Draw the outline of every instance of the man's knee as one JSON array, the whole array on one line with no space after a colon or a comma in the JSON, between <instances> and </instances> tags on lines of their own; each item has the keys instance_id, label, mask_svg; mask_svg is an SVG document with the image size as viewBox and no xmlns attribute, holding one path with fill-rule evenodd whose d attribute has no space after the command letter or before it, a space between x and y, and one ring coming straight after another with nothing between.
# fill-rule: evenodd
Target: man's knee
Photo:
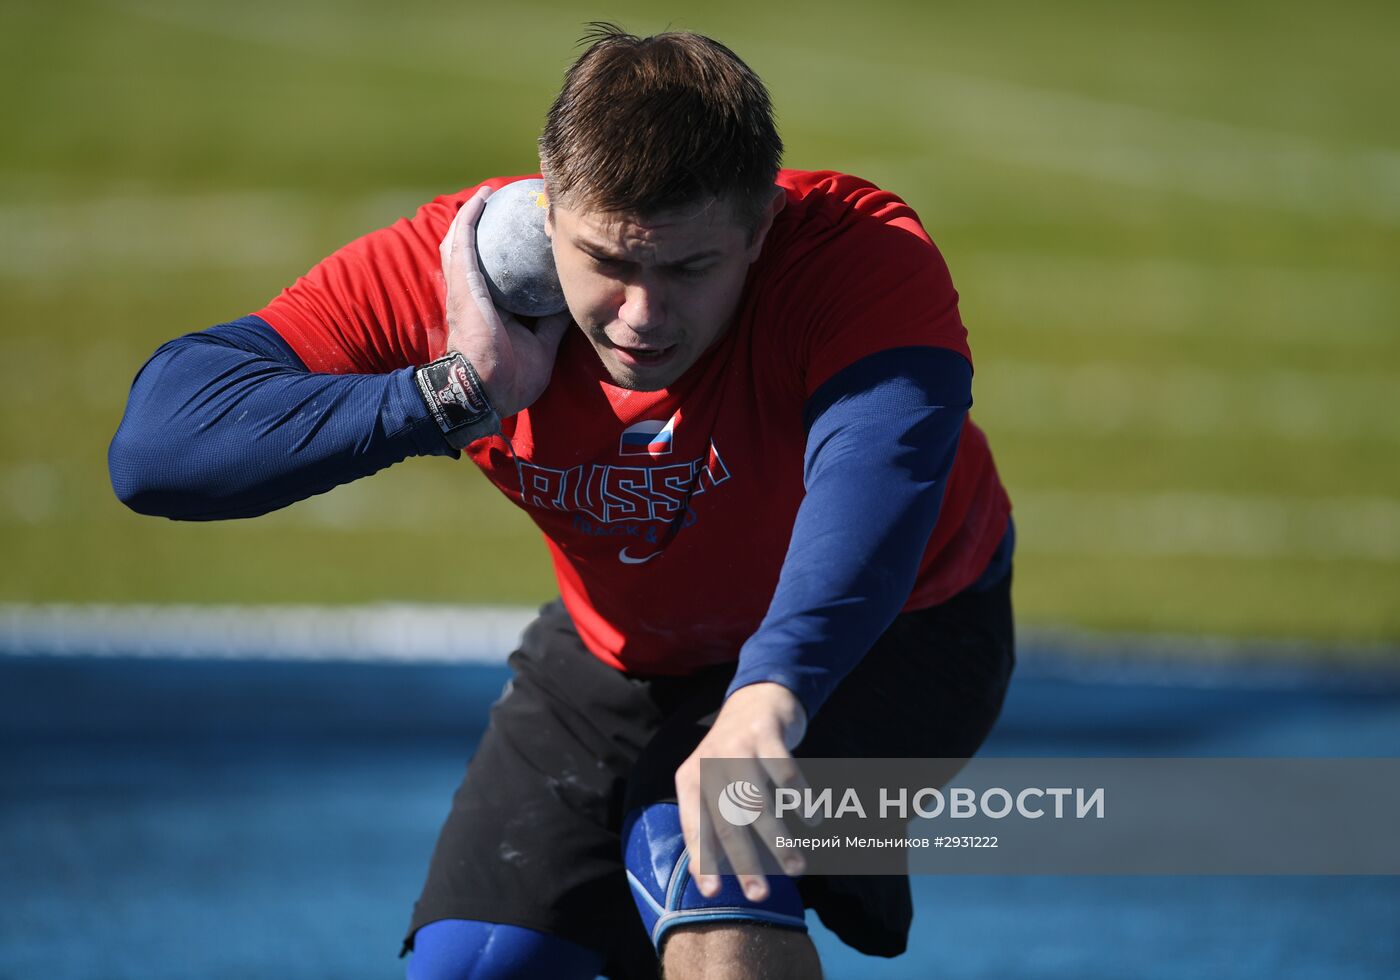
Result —
<instances>
[{"instance_id":1,"label":"man's knee","mask_svg":"<svg viewBox=\"0 0 1400 980\"><path fill-rule=\"evenodd\" d=\"M819 957L808 935L795 930L758 924L720 922L705 924L686 924L670 930L663 942L661 952L664 980L729 980L733 978L761 977L767 980L819 980L821 973Z\"/></svg>"},{"instance_id":2,"label":"man's knee","mask_svg":"<svg viewBox=\"0 0 1400 980\"><path fill-rule=\"evenodd\" d=\"M769 897L757 903L744 896L733 876L724 876L719 895L702 896L691 877L676 804L659 801L629 813L623 828L626 871L639 914L660 956L667 980L697 977L716 978L766 977L807 979L821 976L819 961L806 929L803 904L794 880L781 876L769 877Z\"/></svg>"},{"instance_id":3,"label":"man's knee","mask_svg":"<svg viewBox=\"0 0 1400 980\"><path fill-rule=\"evenodd\" d=\"M803 904L794 880L781 875L769 877L769 896L761 901L751 901L742 893L734 876L723 876L720 893L707 897L701 894L689 870L689 855L684 842L676 803L658 802L633 810L623 823L624 861L635 904L653 944L658 948L669 931L680 926L726 922L782 927L802 934L806 929Z\"/></svg>"}]
</instances>

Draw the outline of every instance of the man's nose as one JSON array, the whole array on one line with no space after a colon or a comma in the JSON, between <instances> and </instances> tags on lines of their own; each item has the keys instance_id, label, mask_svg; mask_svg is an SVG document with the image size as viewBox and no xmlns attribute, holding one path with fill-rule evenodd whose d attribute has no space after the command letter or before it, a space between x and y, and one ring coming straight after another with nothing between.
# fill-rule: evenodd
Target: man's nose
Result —
<instances>
[{"instance_id":1,"label":"man's nose","mask_svg":"<svg viewBox=\"0 0 1400 980\"><path fill-rule=\"evenodd\" d=\"M659 283L647 277L640 277L625 286L623 303L619 310L619 318L630 327L640 334L663 325L666 315L664 295Z\"/></svg>"}]
</instances>

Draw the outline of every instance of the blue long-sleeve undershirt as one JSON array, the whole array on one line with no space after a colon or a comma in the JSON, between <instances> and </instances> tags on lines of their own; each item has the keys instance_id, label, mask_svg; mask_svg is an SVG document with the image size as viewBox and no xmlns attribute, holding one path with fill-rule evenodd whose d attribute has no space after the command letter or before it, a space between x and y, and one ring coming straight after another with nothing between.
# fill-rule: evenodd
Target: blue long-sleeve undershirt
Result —
<instances>
[{"instance_id":1,"label":"blue long-sleeve undershirt","mask_svg":"<svg viewBox=\"0 0 1400 980\"><path fill-rule=\"evenodd\" d=\"M458 455L444 440L416 388L411 367L383 375L338 375L311 373L281 337L261 319L251 316L173 340L159 348L136 376L125 415L109 449L109 469L116 496L140 513L186 521L258 516L358 478L415 455Z\"/></svg>"},{"instance_id":2,"label":"blue long-sleeve undershirt","mask_svg":"<svg viewBox=\"0 0 1400 980\"><path fill-rule=\"evenodd\" d=\"M774 681L794 690L811 717L899 612L911 591L919 563L939 511L965 413L971 403L971 367L954 352L917 346L874 354L844 369L820 388L806 406L805 494L776 591L763 625L743 647L731 691L759 681ZM109 451L110 476L117 495L137 512L185 520L249 517L269 512L416 455L459 455L447 445L416 389L411 367L379 376L312 374L269 324L252 316L171 341L155 352L134 381L126 413ZM995 564L1009 562L1009 538Z\"/></svg>"},{"instance_id":3,"label":"blue long-sleeve undershirt","mask_svg":"<svg viewBox=\"0 0 1400 980\"><path fill-rule=\"evenodd\" d=\"M967 410L971 407L972 366L959 354L939 348L909 347L873 354L840 371L812 396L806 408L805 497L799 509L777 588L764 622L743 647L729 692L764 680L778 683L796 693L810 719L898 614L911 593L921 558L936 522ZM1010 562L1010 538L992 564Z\"/></svg>"}]
</instances>

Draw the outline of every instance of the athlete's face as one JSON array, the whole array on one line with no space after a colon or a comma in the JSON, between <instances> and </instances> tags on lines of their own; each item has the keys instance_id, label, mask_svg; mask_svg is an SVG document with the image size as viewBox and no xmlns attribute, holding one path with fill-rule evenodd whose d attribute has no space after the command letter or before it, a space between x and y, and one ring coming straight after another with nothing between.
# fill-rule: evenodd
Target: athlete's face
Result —
<instances>
[{"instance_id":1,"label":"athlete's face","mask_svg":"<svg viewBox=\"0 0 1400 980\"><path fill-rule=\"evenodd\" d=\"M755 227L736 217L727 201L714 200L692 207L643 216L599 213L554 206L547 223L560 279L571 315L585 333L616 386L647 391L663 389L680 377L730 327L750 264L757 259L767 233L785 198L777 191Z\"/></svg>"}]
</instances>

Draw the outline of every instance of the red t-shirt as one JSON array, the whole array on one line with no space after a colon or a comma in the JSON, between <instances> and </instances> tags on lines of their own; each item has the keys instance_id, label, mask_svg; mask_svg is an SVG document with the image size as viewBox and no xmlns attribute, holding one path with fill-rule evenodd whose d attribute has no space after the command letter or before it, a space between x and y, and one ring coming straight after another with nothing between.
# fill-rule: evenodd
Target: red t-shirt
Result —
<instances>
[{"instance_id":1,"label":"red t-shirt","mask_svg":"<svg viewBox=\"0 0 1400 980\"><path fill-rule=\"evenodd\" d=\"M947 267L911 208L895 196L851 175L783 170L778 181L789 196L748 276L734 323L670 389L642 393L613 386L587 339L576 329L564 337L549 387L535 405L503 421L503 435L472 443L467 455L540 526L551 551L561 595L589 650L612 666L644 674L681 674L734 659L769 607L803 493L804 403L823 382L867 355L902 346L941 346L972 360ZM259 312L315 372L377 373L428 362L445 351L444 281L437 248L456 210L476 191L476 186L427 203L416 215L340 248ZM905 610L944 602L979 578L1006 529L1010 508L983 433L968 419L964 426L938 519ZM485 181L494 189L521 177Z\"/></svg>"}]
</instances>

